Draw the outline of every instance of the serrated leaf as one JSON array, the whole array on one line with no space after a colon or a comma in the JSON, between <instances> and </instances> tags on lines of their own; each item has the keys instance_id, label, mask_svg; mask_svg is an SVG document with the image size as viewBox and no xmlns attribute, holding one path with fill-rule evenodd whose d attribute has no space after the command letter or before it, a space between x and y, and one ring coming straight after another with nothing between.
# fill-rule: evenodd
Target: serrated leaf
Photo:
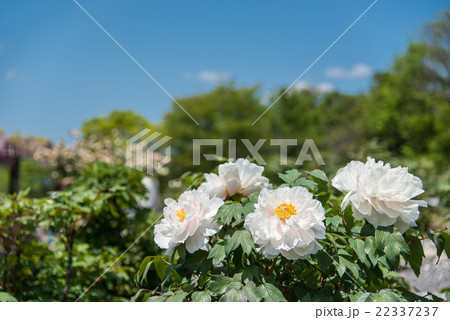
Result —
<instances>
[{"instance_id":1,"label":"serrated leaf","mask_svg":"<svg viewBox=\"0 0 450 320\"><path fill-rule=\"evenodd\" d=\"M216 265L223 261L226 256L225 250L225 246L222 244L223 242L222 243L218 243L214 245L214 246L209 253L208 258L209 259L213 259L213 265Z\"/></svg>"},{"instance_id":2,"label":"serrated leaf","mask_svg":"<svg viewBox=\"0 0 450 320\"><path fill-rule=\"evenodd\" d=\"M368 267L370 267L370 263L366 253L365 250L365 244L363 240L359 239L357 239L349 238L349 242L350 246L355 252L361 262L362 262Z\"/></svg>"},{"instance_id":3,"label":"serrated leaf","mask_svg":"<svg viewBox=\"0 0 450 320\"><path fill-rule=\"evenodd\" d=\"M246 230L239 230L241 231L236 231L233 235L233 239L239 243L242 248L243 252L249 255L254 247L254 243L251 234Z\"/></svg>"},{"instance_id":4,"label":"serrated leaf","mask_svg":"<svg viewBox=\"0 0 450 320\"><path fill-rule=\"evenodd\" d=\"M254 243L250 234L247 230L239 230L234 232L231 238L226 241L225 246L225 252L227 255L234 250L240 246L241 246L244 252L248 255L249 255L254 247Z\"/></svg>"},{"instance_id":5,"label":"serrated leaf","mask_svg":"<svg viewBox=\"0 0 450 320\"><path fill-rule=\"evenodd\" d=\"M292 186L295 181L300 175L301 173L296 169L293 169L286 171L286 173L279 173L278 176L285 182L289 185Z\"/></svg>"},{"instance_id":6,"label":"serrated leaf","mask_svg":"<svg viewBox=\"0 0 450 320\"><path fill-rule=\"evenodd\" d=\"M208 289L215 295L220 295L224 293L229 285L233 282L233 279L227 276L213 275L212 277L213 281L209 282L207 286Z\"/></svg>"},{"instance_id":7,"label":"serrated leaf","mask_svg":"<svg viewBox=\"0 0 450 320\"><path fill-rule=\"evenodd\" d=\"M235 203L237 202L229 204L222 205L219 209L217 214L216 215L215 219L218 220L220 219L224 224L230 224L233 219L237 221L241 222L243 218L242 215L243 207L241 203Z\"/></svg>"},{"instance_id":8,"label":"serrated leaf","mask_svg":"<svg viewBox=\"0 0 450 320\"><path fill-rule=\"evenodd\" d=\"M348 255L347 257L343 255L339 255L338 260L338 266L337 266L340 277L345 273L348 272L347 269L349 270L353 273L354 277L358 278L359 276L359 269L357 265L348 259Z\"/></svg>"},{"instance_id":9,"label":"serrated leaf","mask_svg":"<svg viewBox=\"0 0 450 320\"><path fill-rule=\"evenodd\" d=\"M326 219L326 223L327 225L331 224L332 225L336 228L338 228L342 222L342 220L341 216L335 215L337 216L327 217Z\"/></svg>"}]
</instances>

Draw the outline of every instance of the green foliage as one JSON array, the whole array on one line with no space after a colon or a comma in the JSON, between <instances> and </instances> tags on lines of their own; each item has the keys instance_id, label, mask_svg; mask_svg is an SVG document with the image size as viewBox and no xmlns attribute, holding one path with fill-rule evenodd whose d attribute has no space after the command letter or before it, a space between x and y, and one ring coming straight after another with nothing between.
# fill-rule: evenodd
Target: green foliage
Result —
<instances>
[{"instance_id":1,"label":"green foliage","mask_svg":"<svg viewBox=\"0 0 450 320\"><path fill-rule=\"evenodd\" d=\"M354 220L350 206L342 211L339 205L344 197L331 197L328 187L329 179L322 170L300 171L295 169L278 174L284 186L296 186L301 184L308 188L315 198L321 201L326 211L326 239L319 241L323 249L303 260L288 260L281 256L271 259L266 258L257 251L251 235L244 227L245 216L253 210L258 198L258 194L253 194L248 197L233 197L225 202L219 209L215 219L223 226L218 233L209 239L209 252L200 250L191 254L187 253L184 244L180 244L171 256L154 256L145 258L135 276L135 283L141 288L131 301L219 301L223 302L260 301L380 301L388 302L399 301L436 301L441 299L433 295L419 296L411 292L407 284L394 272L398 267L401 259L410 265L418 276L423 258L422 240L428 236L410 228L404 235L393 227L379 227L375 229L372 225ZM439 232L430 232L430 236L436 244L438 255L450 247L450 234L444 230ZM155 273L160 280L149 284Z\"/></svg>"},{"instance_id":2,"label":"green foliage","mask_svg":"<svg viewBox=\"0 0 450 320\"><path fill-rule=\"evenodd\" d=\"M118 256L135 240L134 234L142 234L154 218L148 211L139 207L137 200L143 197L146 191L141 182L142 174L126 167L109 165L97 162L85 168L71 188L62 191L52 192L48 198L36 199L27 198L27 191L3 199L0 206L0 275L2 290L22 301L53 301L58 300L75 301L109 266L114 265L80 300L107 301L117 301L128 299L133 293L132 277L136 272L142 257L160 251L153 246L152 232L148 232L142 237L143 243L134 245L120 261L116 261ZM42 235L36 236L36 227Z\"/></svg>"},{"instance_id":3,"label":"green foliage","mask_svg":"<svg viewBox=\"0 0 450 320\"><path fill-rule=\"evenodd\" d=\"M179 155L173 158L171 166L174 176L179 176L184 172L191 169L193 149L193 139L224 139L224 150L228 150L229 146L228 139L236 139L236 157L247 156L248 152L245 146L239 140L243 138L248 139L254 144L259 139L272 137L270 130L269 117L262 117L258 125L252 126L253 121L264 112L265 108L260 101L257 91L257 87L246 87L236 88L233 83L227 85L221 85L210 92L183 98L177 99L180 104L199 122L199 126L174 103L171 111L164 116L162 132L172 137L171 146L174 154ZM218 163L203 161L203 159L199 170L209 171ZM215 154L215 147L202 146L200 152ZM226 151L223 156L227 158L232 156Z\"/></svg>"},{"instance_id":4,"label":"green foliage","mask_svg":"<svg viewBox=\"0 0 450 320\"><path fill-rule=\"evenodd\" d=\"M81 131L86 136L95 136L98 138L109 137L113 131L118 131L123 138L128 139L146 128L152 129L151 125L145 118L131 110L116 110L107 115L89 120L84 123Z\"/></svg>"},{"instance_id":5,"label":"green foliage","mask_svg":"<svg viewBox=\"0 0 450 320\"><path fill-rule=\"evenodd\" d=\"M0 302L18 302L18 300L11 295L5 292L0 292Z\"/></svg>"}]
</instances>

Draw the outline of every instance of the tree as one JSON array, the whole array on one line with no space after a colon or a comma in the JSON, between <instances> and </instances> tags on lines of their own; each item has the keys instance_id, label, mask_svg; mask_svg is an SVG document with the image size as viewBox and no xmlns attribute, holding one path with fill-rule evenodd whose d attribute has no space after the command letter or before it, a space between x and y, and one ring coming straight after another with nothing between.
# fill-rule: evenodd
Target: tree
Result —
<instances>
[{"instance_id":1,"label":"tree","mask_svg":"<svg viewBox=\"0 0 450 320\"><path fill-rule=\"evenodd\" d=\"M91 119L85 122L82 127L82 133L86 136L96 135L99 138L109 137L113 131L118 131L123 138L127 139L146 128L152 128L152 126L147 119L131 110L115 110L108 115Z\"/></svg>"},{"instance_id":2,"label":"tree","mask_svg":"<svg viewBox=\"0 0 450 320\"><path fill-rule=\"evenodd\" d=\"M199 126L177 106L173 105L172 110L165 115L163 123L164 133L172 137L171 143L173 159L171 166L176 176L192 168L193 147L193 139L224 139L224 156L228 158L228 139L236 139L236 156L246 157L248 152L245 146L241 143L240 139L249 139L254 145L258 139L271 138L269 116L265 114L255 125L251 124L263 113L265 109L260 100L257 87L247 87L235 88L233 84L219 86L210 92L178 99L178 102L199 122ZM202 161L201 167L193 168L197 170L210 169L217 165L216 163ZM215 153L215 148L201 147L201 153Z\"/></svg>"},{"instance_id":3,"label":"tree","mask_svg":"<svg viewBox=\"0 0 450 320\"><path fill-rule=\"evenodd\" d=\"M445 11L441 14L440 19L426 25L423 32L423 40L427 45L428 56L431 62L431 66L435 68L437 72L446 82L447 86L449 85L450 71L450 11Z\"/></svg>"}]
</instances>

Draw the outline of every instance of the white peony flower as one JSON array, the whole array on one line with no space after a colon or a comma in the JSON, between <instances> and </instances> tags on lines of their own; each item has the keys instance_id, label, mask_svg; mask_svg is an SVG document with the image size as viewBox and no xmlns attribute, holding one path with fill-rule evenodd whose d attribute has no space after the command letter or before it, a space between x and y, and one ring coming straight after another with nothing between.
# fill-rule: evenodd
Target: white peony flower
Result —
<instances>
[{"instance_id":1,"label":"white peony flower","mask_svg":"<svg viewBox=\"0 0 450 320\"><path fill-rule=\"evenodd\" d=\"M256 250L268 258L274 258L280 254L287 258L292 260L305 258L323 248L316 240L325 238L325 226L323 222L325 218L325 211L321 204L318 200L313 199L312 194L302 187L295 187L293 188L283 187L275 190L264 189L259 196L258 202L255 206L255 211L247 216L245 222L244 226L251 234L256 244L261 246Z\"/></svg>"},{"instance_id":2,"label":"white peony flower","mask_svg":"<svg viewBox=\"0 0 450 320\"><path fill-rule=\"evenodd\" d=\"M411 226L416 226L415 220L419 217L419 206L427 206L426 202L421 200L410 200L423 192L421 179L409 173L407 168L398 167L392 169L389 164L384 165L382 161L377 162L368 156L367 162L351 161L346 167L339 169L335 177L332 181L332 185L343 193L347 193L341 205L343 210L351 203L355 219L360 220L365 219L375 227L393 225L398 228L400 232L404 232Z\"/></svg>"},{"instance_id":3,"label":"white peony flower","mask_svg":"<svg viewBox=\"0 0 450 320\"><path fill-rule=\"evenodd\" d=\"M184 243L188 252L192 253L200 249L207 250L206 245L210 237L218 232L220 228L213 220L219 208L224 202L220 199L215 197L211 198L206 192L199 190L193 190L182 193L177 201L170 199L165 200L166 206L163 211L164 217L160 224L155 227L155 241L160 248L168 249L166 254L171 254L177 245Z\"/></svg>"},{"instance_id":4,"label":"white peony flower","mask_svg":"<svg viewBox=\"0 0 450 320\"><path fill-rule=\"evenodd\" d=\"M218 169L218 175L214 174L205 174L206 182L202 183L200 189L206 190L212 196L216 196L224 200L228 196L232 196L236 194L240 194L247 196L260 191L264 188L270 187L269 180L261 175L265 168L252 163L246 159L239 158L235 163L230 162L220 165Z\"/></svg>"}]
</instances>

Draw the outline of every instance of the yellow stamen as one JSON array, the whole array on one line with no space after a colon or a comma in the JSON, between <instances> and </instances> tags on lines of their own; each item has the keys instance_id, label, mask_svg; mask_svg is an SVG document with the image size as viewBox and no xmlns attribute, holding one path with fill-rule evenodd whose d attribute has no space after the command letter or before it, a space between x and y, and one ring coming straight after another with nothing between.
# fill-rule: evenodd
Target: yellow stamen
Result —
<instances>
[{"instance_id":1,"label":"yellow stamen","mask_svg":"<svg viewBox=\"0 0 450 320\"><path fill-rule=\"evenodd\" d=\"M176 212L176 216L178 217L180 222L183 222L186 216L186 214L183 208L181 209Z\"/></svg>"},{"instance_id":2,"label":"yellow stamen","mask_svg":"<svg viewBox=\"0 0 450 320\"><path fill-rule=\"evenodd\" d=\"M282 220L286 220L290 218L292 215L296 215L297 213L295 206L291 204L282 203L274 209L274 213Z\"/></svg>"}]
</instances>

